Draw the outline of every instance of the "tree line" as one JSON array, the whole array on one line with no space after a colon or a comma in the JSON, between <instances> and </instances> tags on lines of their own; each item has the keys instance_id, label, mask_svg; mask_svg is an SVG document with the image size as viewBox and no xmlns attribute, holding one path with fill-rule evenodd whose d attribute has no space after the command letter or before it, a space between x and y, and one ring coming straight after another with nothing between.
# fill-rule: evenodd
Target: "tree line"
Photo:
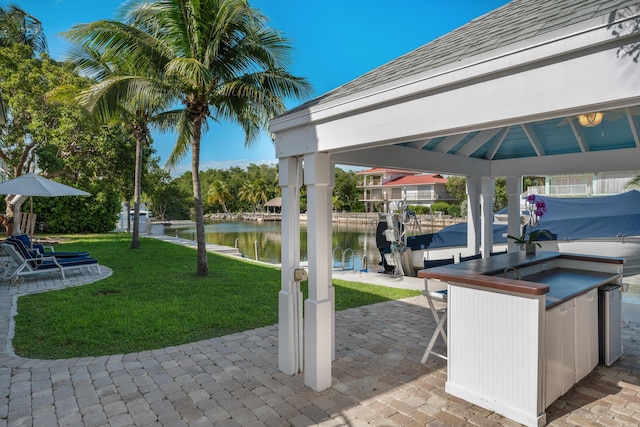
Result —
<instances>
[{"instance_id":1,"label":"tree line","mask_svg":"<svg viewBox=\"0 0 640 427\"><path fill-rule=\"evenodd\" d=\"M280 188L278 184L278 165L252 164L245 169L238 167L232 167L228 169L211 169L200 173L204 192L204 210L206 214L221 213L263 212L265 203L273 198L280 196ZM188 218L193 216L190 206L189 192L191 179L191 172L186 172L173 180L167 176L164 185L145 184L145 199L156 217L167 220ZM352 170L346 170L336 167L335 185L332 196L333 210L337 212L365 212L365 204L361 201L362 191L358 186L358 174ZM465 214L466 204L466 179L461 176L448 176L447 191L457 199L458 203L438 203L431 206L409 206L419 214L430 214L431 210L444 212L449 215L457 217ZM497 178L495 182L494 211L504 208L508 203L505 178ZM523 177L523 187L544 185L544 177ZM306 189L304 184L301 189L301 211L306 212ZM382 212L383 207L381 202L375 209ZM151 171L146 175L153 177L157 175Z\"/></svg>"},{"instance_id":2,"label":"tree line","mask_svg":"<svg viewBox=\"0 0 640 427\"><path fill-rule=\"evenodd\" d=\"M264 212L266 202L281 195L278 181L278 165L260 164L250 164L247 168L233 167L226 169L209 169L200 173L202 183L205 214L217 213ZM151 182L145 185L144 197L156 217L169 220L176 219L192 218L193 214L190 204L189 193L192 173L187 172L174 179L152 171L147 181L165 182L161 185L155 185ZM364 204L359 199L362 193L357 187L357 172L344 170L338 167L336 171L335 186L333 192L333 208L338 211L364 212ZM306 211L306 189L303 185L301 189L301 211Z\"/></svg>"}]
</instances>

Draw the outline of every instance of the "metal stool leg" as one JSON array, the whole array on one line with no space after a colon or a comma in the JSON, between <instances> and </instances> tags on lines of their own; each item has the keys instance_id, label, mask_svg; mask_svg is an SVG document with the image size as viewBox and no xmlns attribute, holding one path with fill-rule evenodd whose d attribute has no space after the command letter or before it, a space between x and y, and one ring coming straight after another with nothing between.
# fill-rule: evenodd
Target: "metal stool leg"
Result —
<instances>
[{"instance_id":1,"label":"metal stool leg","mask_svg":"<svg viewBox=\"0 0 640 427\"><path fill-rule=\"evenodd\" d=\"M446 347L448 342L446 332L444 328L447 318L447 306L439 313L434 305L433 300L434 298L445 303L447 302L447 295L446 291L430 292L428 286L428 279L425 279L425 290L424 294L427 298L430 310L436 323L436 327L431 337L426 350L420 362L425 364L431 354L447 361L447 356L443 354L433 351L433 348L438 337L440 335Z\"/></svg>"},{"instance_id":2,"label":"metal stool leg","mask_svg":"<svg viewBox=\"0 0 640 427\"><path fill-rule=\"evenodd\" d=\"M444 331L444 325L447 318L447 314L446 309L440 316L434 332L432 336L425 352L421 360L424 365L428 359L429 355L433 355L441 358L447 361L447 356L436 352L432 350L434 346L437 338L440 333L444 340L445 345L447 344L446 335Z\"/></svg>"}]
</instances>

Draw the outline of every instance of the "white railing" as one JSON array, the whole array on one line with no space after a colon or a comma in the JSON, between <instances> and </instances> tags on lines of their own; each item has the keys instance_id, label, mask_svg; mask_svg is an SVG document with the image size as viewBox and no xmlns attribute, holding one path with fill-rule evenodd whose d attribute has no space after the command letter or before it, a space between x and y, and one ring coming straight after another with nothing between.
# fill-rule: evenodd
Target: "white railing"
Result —
<instances>
[{"instance_id":1,"label":"white railing","mask_svg":"<svg viewBox=\"0 0 640 427\"><path fill-rule=\"evenodd\" d=\"M584 184L578 184L574 185L553 185L548 187L548 193L545 186L530 186L525 193L525 195L529 195L536 194L534 195L563 196L588 196L592 194L591 186Z\"/></svg>"}]
</instances>

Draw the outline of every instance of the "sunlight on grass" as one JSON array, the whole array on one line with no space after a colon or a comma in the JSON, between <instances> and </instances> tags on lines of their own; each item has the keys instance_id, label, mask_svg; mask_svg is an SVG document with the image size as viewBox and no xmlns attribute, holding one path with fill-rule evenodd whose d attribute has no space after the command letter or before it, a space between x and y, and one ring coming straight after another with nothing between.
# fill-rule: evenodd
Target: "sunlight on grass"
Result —
<instances>
[{"instance_id":1,"label":"sunlight on grass","mask_svg":"<svg viewBox=\"0 0 640 427\"><path fill-rule=\"evenodd\" d=\"M98 282L78 287L23 296L18 299L18 312L13 345L17 354L24 357L48 359L106 355L148 350L197 341L277 323L278 319L278 294L280 285L280 269L209 253L210 276L201 278L196 275L196 253L193 249L153 239L141 239L141 250L130 250L130 237L127 233L64 238L64 243L57 246L57 250L72 251L88 251L104 265L114 270L112 276ZM418 295L415 291L334 280L336 291L336 310ZM306 298L307 290L304 282L302 288Z\"/></svg>"}]
</instances>

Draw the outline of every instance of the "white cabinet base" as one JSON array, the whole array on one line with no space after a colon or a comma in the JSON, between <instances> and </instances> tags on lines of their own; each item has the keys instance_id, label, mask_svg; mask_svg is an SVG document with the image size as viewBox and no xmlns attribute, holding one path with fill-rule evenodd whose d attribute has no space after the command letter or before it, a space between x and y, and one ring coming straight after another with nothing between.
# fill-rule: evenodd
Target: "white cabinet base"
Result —
<instances>
[{"instance_id":1,"label":"white cabinet base","mask_svg":"<svg viewBox=\"0 0 640 427\"><path fill-rule=\"evenodd\" d=\"M544 426L546 419L543 403L544 361L539 355L543 354L545 301L544 295L540 296L533 295L525 296L501 293L450 284L448 292L448 376L445 389L448 393L498 413L530 427Z\"/></svg>"}]
</instances>

